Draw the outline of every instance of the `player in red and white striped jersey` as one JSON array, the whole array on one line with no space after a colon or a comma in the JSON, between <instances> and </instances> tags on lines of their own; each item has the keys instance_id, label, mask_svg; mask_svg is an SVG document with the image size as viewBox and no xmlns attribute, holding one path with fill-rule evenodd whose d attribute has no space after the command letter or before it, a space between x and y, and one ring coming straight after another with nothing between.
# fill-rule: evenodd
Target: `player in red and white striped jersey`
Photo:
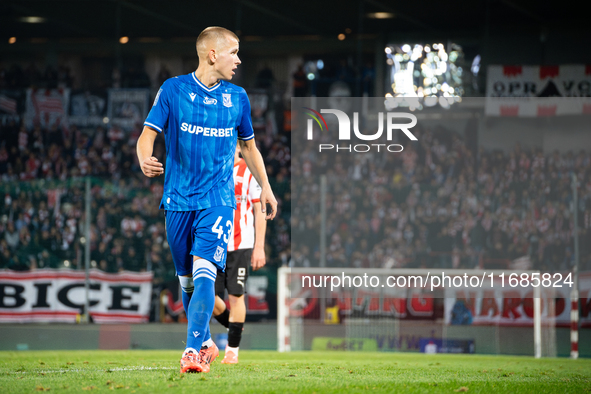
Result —
<instances>
[{"instance_id":1,"label":"player in red and white striped jersey","mask_svg":"<svg viewBox=\"0 0 591 394\"><path fill-rule=\"evenodd\" d=\"M237 205L234 215L233 235L228 244L228 252L225 272L218 271L216 281L216 300L213 314L216 319L229 330L228 335L228 344L222 363L233 364L238 363L238 350L246 315L246 308L244 299L245 285L248 275L249 263L254 271L262 267L266 264L264 245L266 226L265 215L261 212L260 201L261 188L249 170L244 160L239 157L239 146L235 154L234 171L235 194ZM224 293L227 288L230 306L229 312L223 300Z\"/></svg>"},{"instance_id":2,"label":"player in red and white striped jersey","mask_svg":"<svg viewBox=\"0 0 591 394\"><path fill-rule=\"evenodd\" d=\"M253 249L255 241L255 234L253 206L256 204L260 207L260 199L261 189L256 180L250 172L244 160L238 156L239 148L237 146L233 173L237 206L234 212L234 220L233 235L228 244L228 252L232 252L241 249Z\"/></svg>"}]
</instances>

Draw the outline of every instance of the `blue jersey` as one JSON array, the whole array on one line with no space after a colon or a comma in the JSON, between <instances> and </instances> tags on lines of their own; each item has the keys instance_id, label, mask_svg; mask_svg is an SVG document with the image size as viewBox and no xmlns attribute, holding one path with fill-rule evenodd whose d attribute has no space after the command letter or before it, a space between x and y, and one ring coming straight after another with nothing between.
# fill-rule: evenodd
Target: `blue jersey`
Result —
<instances>
[{"instance_id":1,"label":"blue jersey","mask_svg":"<svg viewBox=\"0 0 591 394\"><path fill-rule=\"evenodd\" d=\"M237 140L248 140L254 138L248 97L244 89L225 81L220 81L210 89L200 82L193 73L172 78L164 82L157 95L144 125L164 133L167 156L166 160L164 190L160 208L172 211L193 211L218 206L236 207L233 176L234 156Z\"/></svg>"}]
</instances>

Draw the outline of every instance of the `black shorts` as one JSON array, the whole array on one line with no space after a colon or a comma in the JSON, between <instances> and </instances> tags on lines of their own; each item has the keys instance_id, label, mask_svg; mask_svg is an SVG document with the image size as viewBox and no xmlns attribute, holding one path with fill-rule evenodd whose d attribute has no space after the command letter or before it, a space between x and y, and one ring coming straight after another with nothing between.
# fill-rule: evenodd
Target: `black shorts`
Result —
<instances>
[{"instance_id":1,"label":"black shorts","mask_svg":"<svg viewBox=\"0 0 591 394\"><path fill-rule=\"evenodd\" d=\"M245 294L246 281L248 277L249 267L251 261L252 249L240 249L232 252L228 252L227 256L225 273L218 270L215 285L216 295L223 299L225 294L224 290L227 289L229 295L241 295Z\"/></svg>"}]
</instances>

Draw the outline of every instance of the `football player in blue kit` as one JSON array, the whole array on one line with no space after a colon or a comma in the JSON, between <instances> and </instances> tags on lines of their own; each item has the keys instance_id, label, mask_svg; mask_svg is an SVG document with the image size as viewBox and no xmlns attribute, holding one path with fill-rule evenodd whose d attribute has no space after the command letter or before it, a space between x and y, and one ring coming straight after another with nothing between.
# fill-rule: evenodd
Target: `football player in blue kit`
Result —
<instances>
[{"instance_id":1,"label":"football player in blue kit","mask_svg":"<svg viewBox=\"0 0 591 394\"><path fill-rule=\"evenodd\" d=\"M209 322L214 308L215 294L214 286L217 270L225 270L227 246L233 225L233 211L236 206L233 176L235 147L239 143L243 157L262 190L260 200L263 214L268 203L271 208L266 214L266 220L274 219L277 203L270 187L262 157L255 144L249 99L244 89L228 82L241 62L238 56L239 38L232 32L222 27L208 27L200 34L196 44L200 64L195 72L166 80L158 92L137 144L137 153L142 172L150 178L165 173L164 191L160 206L165 212L167 238L181 286L183 302L188 321L186 349L181 359L181 372L208 372L219 351L209 333ZM167 156L165 167L153 155L154 141L158 133L164 133Z\"/></svg>"}]
</instances>

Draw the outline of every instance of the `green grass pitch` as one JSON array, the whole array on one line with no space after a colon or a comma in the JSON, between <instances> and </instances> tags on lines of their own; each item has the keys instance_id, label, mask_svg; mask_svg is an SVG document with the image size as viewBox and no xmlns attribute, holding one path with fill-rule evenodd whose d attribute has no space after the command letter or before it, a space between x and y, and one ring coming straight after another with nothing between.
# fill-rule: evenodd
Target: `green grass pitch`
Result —
<instances>
[{"instance_id":1,"label":"green grass pitch","mask_svg":"<svg viewBox=\"0 0 591 394\"><path fill-rule=\"evenodd\" d=\"M131 393L183 392L190 393L246 393L251 392L302 393L382 392L451 393L458 392L481 393L499 392L514 393L576 393L591 392L591 360L547 359L538 360L527 357L460 355L428 355L413 353L311 352L282 353L262 351L241 351L239 365L223 365L217 359L208 374L179 374L180 351L155 351L132 350L128 351L46 351L0 352L0 393L28 393L47 390L52 393L83 392L87 391L100 392L115 390Z\"/></svg>"}]
</instances>

